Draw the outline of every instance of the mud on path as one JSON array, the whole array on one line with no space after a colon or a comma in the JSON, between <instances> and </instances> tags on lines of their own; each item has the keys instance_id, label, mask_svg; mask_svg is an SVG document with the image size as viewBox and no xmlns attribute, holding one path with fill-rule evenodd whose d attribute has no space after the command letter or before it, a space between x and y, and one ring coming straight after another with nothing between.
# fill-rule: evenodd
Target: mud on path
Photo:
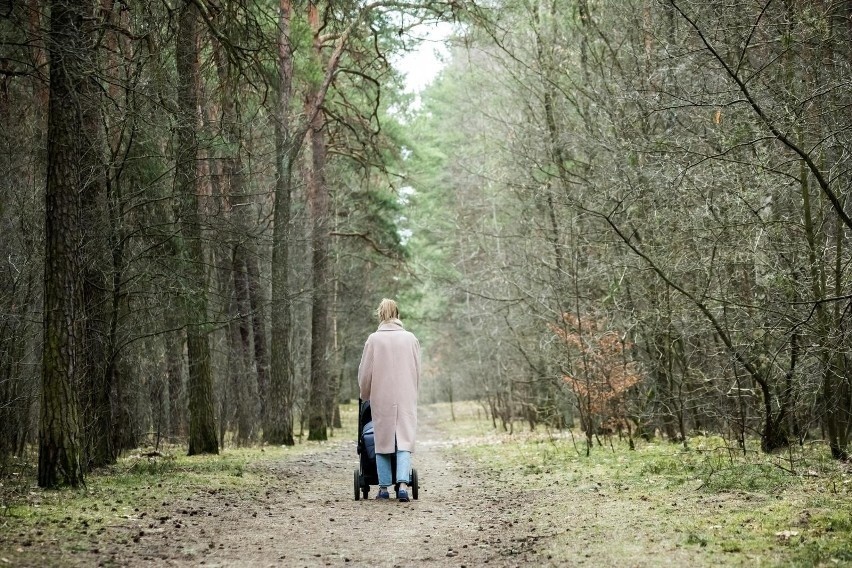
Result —
<instances>
[{"instance_id":1,"label":"mud on path","mask_svg":"<svg viewBox=\"0 0 852 568\"><path fill-rule=\"evenodd\" d=\"M434 414L422 407L417 449L412 461L420 476L419 500L403 503L395 501L375 501L376 487L371 487L370 499L354 501L353 471L358 465L353 439L331 441L319 452L280 461L255 464L264 478L265 488L250 496L207 491L188 496L184 503L172 503L156 517L130 520L100 536L103 547L76 556L86 564L133 566L455 566L514 566L535 564L534 544L543 536L537 534L533 518L527 515L533 505L521 492L500 487L436 429Z\"/></svg>"}]
</instances>

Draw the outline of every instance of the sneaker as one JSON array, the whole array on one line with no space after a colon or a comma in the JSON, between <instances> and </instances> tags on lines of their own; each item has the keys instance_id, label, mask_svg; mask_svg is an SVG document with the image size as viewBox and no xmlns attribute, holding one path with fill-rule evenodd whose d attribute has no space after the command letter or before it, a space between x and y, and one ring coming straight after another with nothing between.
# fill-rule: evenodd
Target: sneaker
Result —
<instances>
[{"instance_id":1,"label":"sneaker","mask_svg":"<svg viewBox=\"0 0 852 568\"><path fill-rule=\"evenodd\" d=\"M376 497L377 500L387 500L390 498L389 493L386 489L382 490L383 489L380 489Z\"/></svg>"},{"instance_id":2,"label":"sneaker","mask_svg":"<svg viewBox=\"0 0 852 568\"><path fill-rule=\"evenodd\" d=\"M399 489L397 492L397 497L400 502L409 502L409 498L407 490L403 489Z\"/></svg>"}]
</instances>

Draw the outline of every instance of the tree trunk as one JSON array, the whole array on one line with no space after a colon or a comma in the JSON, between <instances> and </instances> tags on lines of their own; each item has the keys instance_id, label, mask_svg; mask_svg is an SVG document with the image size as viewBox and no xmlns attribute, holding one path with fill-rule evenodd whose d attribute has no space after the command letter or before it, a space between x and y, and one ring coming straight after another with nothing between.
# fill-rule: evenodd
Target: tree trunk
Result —
<instances>
[{"instance_id":1,"label":"tree trunk","mask_svg":"<svg viewBox=\"0 0 852 568\"><path fill-rule=\"evenodd\" d=\"M189 455L218 452L214 412L212 375L207 325L207 291L199 215L197 166L198 150L196 136L197 123L199 67L198 60L197 7L186 1L181 8L176 49L176 63L178 79L178 96L177 159L175 175L176 190L179 206L182 245L181 250L186 279L182 292L187 328L187 351L189 371L188 391L189 413Z\"/></svg>"},{"instance_id":2,"label":"tree trunk","mask_svg":"<svg viewBox=\"0 0 852 568\"><path fill-rule=\"evenodd\" d=\"M91 71L89 65L93 45L83 23L91 16L89 3L77 0L60 0L50 3L51 19L49 36L50 84L48 130L48 163L45 202L44 335L41 413L40 419L38 484L42 487L52 487L62 484L76 487L84 483L83 450L79 424L80 410L76 391L81 377L81 344L85 312L78 247L82 236L80 194L88 190L91 177L79 158L87 146L82 119L75 102L80 102Z\"/></svg>"},{"instance_id":3,"label":"tree trunk","mask_svg":"<svg viewBox=\"0 0 852 568\"><path fill-rule=\"evenodd\" d=\"M82 193L83 239L83 291L86 313L85 338L85 384L80 393L82 405L87 467L94 468L114 463L119 449L115 445L114 417L116 412L114 398L116 370L114 362L114 346L117 304L114 294L120 294L120 271L123 260L121 246L112 247L114 220L110 218L110 200L114 198L116 189L108 175L108 152L105 125L108 119L101 106L101 88L90 74L90 79L83 83L84 94L79 107L85 138L88 142L87 151L81 152L79 158L87 169L91 181L87 191ZM99 60L99 53L117 54L116 33L109 32L99 40L107 43L104 47L97 45L90 62L91 68L99 69L104 67ZM99 2L98 20L111 24L113 4L111 0ZM111 82L107 86L109 99L119 100L119 86ZM115 68L117 62L112 57L106 62L106 68Z\"/></svg>"},{"instance_id":4,"label":"tree trunk","mask_svg":"<svg viewBox=\"0 0 852 568\"><path fill-rule=\"evenodd\" d=\"M233 367L234 395L236 400L237 444L250 443L254 439L258 404L258 376L253 359L257 350L252 348L254 319L251 312L250 291L248 263L256 254L252 232L250 213L252 202L245 190L245 174L242 156L242 131L238 84L223 52L223 47L217 40L214 44L214 55L220 83L221 133L225 141L225 155L221 158L222 172L221 196L224 210L233 229L228 240L230 258L228 262L232 276L228 289L233 290L232 323L237 328L230 336L229 356L237 359Z\"/></svg>"},{"instance_id":5,"label":"tree trunk","mask_svg":"<svg viewBox=\"0 0 852 568\"><path fill-rule=\"evenodd\" d=\"M187 435L187 423L184 409L188 406L184 390L184 379L182 361L185 343L185 333L182 329L167 333L162 336L165 346L165 370L168 392L168 436L172 442ZM167 319L167 328L174 329L178 324L177 319L170 310Z\"/></svg>"},{"instance_id":6,"label":"tree trunk","mask_svg":"<svg viewBox=\"0 0 852 568\"><path fill-rule=\"evenodd\" d=\"M308 413L309 440L326 440L328 436L330 383L329 370L331 339L329 308L332 275L329 270L329 217L330 205L329 192L325 177L326 151L324 130L325 126L324 115L321 109L313 115L309 133L311 144L311 169L309 179L308 197L312 231L312 304L310 394ZM312 3L309 8L309 19L315 35L315 57L320 57L318 8ZM307 108L310 113L311 105L319 95L312 91Z\"/></svg>"},{"instance_id":7,"label":"tree trunk","mask_svg":"<svg viewBox=\"0 0 852 568\"><path fill-rule=\"evenodd\" d=\"M237 441L240 445L250 443L254 440L255 430L255 418L257 414L257 380L253 369L252 358L254 351L251 345L252 339L250 315L249 288L247 272L247 267L243 259L242 247L238 244L234 247L232 260L233 282L235 293L234 301L236 309L238 334L236 338L237 355L239 359L239 368L242 372L237 378L239 382L237 390Z\"/></svg>"},{"instance_id":8,"label":"tree trunk","mask_svg":"<svg viewBox=\"0 0 852 568\"><path fill-rule=\"evenodd\" d=\"M291 127L289 118L293 71L292 48L290 40L290 23L292 12L291 0L280 0L279 12L278 65L279 74L278 97L275 112L275 157L277 178L275 187L272 268L272 331L271 369L269 399L264 417L264 438L267 443L293 445L293 389L290 365L290 316L288 270L289 266L288 241L290 221L292 166L292 150Z\"/></svg>"},{"instance_id":9,"label":"tree trunk","mask_svg":"<svg viewBox=\"0 0 852 568\"><path fill-rule=\"evenodd\" d=\"M837 340L832 337L840 329L839 338L845 337L844 329L845 311L836 300L832 305L832 311L825 316L831 321L825 330L825 340L830 343L831 350L829 368L825 378L827 383L824 387L828 409L826 413L827 429L829 433L829 448L834 459L848 461L850 457L849 445L852 434L852 392L845 353L848 349L848 345L843 345L843 340ZM836 39L825 44L822 54L826 61L849 55L848 50L841 48L836 51L836 46L847 46L849 41L849 29L842 26L836 26L836 22L848 22L849 9L846 5L837 7L827 14L826 24L830 35ZM835 218L833 235L828 239L833 240L834 256L832 266L825 268L823 275L823 294L828 295L825 273L830 272L834 282L833 293L834 297L841 297L845 286L844 277L844 243L846 239L846 232L841 219ZM820 118L815 121L820 125L819 138L833 134L835 125L823 118L825 109L817 102L812 111ZM836 164L843 159L832 153L830 149L826 149L822 159L831 164ZM847 200L842 189L838 189L838 196L845 204ZM815 82L820 83L827 79L817 76ZM842 104L839 99L834 99L833 105Z\"/></svg>"},{"instance_id":10,"label":"tree trunk","mask_svg":"<svg viewBox=\"0 0 852 568\"><path fill-rule=\"evenodd\" d=\"M246 262L249 292L249 299L252 316L252 326L254 353L257 376L257 382L258 396L260 400L260 415L261 419L266 416L267 399L269 395L269 379L270 367L269 352L265 321L265 312L264 303L262 299L261 290L259 262L257 256L257 248L253 247L246 256Z\"/></svg>"},{"instance_id":11,"label":"tree trunk","mask_svg":"<svg viewBox=\"0 0 852 568\"><path fill-rule=\"evenodd\" d=\"M240 335L240 329L236 296L234 288L235 282L232 252L230 244L217 243L214 250L214 263L217 275L217 293L221 303L216 312L218 318L224 319L227 323L224 327L224 334L227 360L226 375L224 382L225 386L218 401L219 429L220 445L224 445L224 435L229 429L236 431L239 438L238 428L234 425L240 421L241 414L239 406L241 383L245 373L243 362ZM227 197L223 195L223 209L227 208ZM219 191L214 183L214 196L219 195ZM219 174L215 172L214 178Z\"/></svg>"},{"instance_id":12,"label":"tree trunk","mask_svg":"<svg viewBox=\"0 0 852 568\"><path fill-rule=\"evenodd\" d=\"M340 346L339 335L339 322L336 314L339 313L339 278L335 278L334 283L331 302L331 349L333 356L330 374L332 378L328 400L329 407L327 411L331 427L338 429L342 428L339 399L341 387L343 380L343 351ZM335 274L340 274L339 259L339 254L336 254L334 263L331 270ZM333 218L337 216L335 211Z\"/></svg>"},{"instance_id":13,"label":"tree trunk","mask_svg":"<svg viewBox=\"0 0 852 568\"><path fill-rule=\"evenodd\" d=\"M105 234L109 226L105 205L106 190L104 181L105 167L97 140L102 137L98 124L101 119L92 107L97 98L94 92L89 92L81 106L87 139L91 141L91 151L82 153L81 160L87 155L89 162L87 169L91 174L92 184L81 194L82 206L84 251L82 255L83 264L83 296L86 310L85 331L84 383L80 393L85 428L84 433L86 445L86 464L89 469L115 463L116 454L113 444L113 416L111 354L112 292L110 285L112 280L106 272L106 267L111 267L112 261L108 252Z\"/></svg>"},{"instance_id":14,"label":"tree trunk","mask_svg":"<svg viewBox=\"0 0 852 568\"><path fill-rule=\"evenodd\" d=\"M30 269L22 276L24 292L20 296L18 289L21 282L9 273L0 277L0 283L9 293L8 299L4 298L3 307L11 317L4 318L0 327L0 424L7 425L0 433L0 465L8 455L22 454L27 442L31 421L31 414L33 403L25 374L21 371L25 367L27 350L33 337L31 317L26 317L35 312L35 269Z\"/></svg>"},{"instance_id":15,"label":"tree trunk","mask_svg":"<svg viewBox=\"0 0 852 568\"><path fill-rule=\"evenodd\" d=\"M324 137L322 132L323 124L322 113L317 113L311 138L313 170L311 174L310 186L310 210L313 223L312 232L313 251L312 256L312 305L310 397L308 409L309 440L327 440L328 413L330 390L329 363L330 359L331 337L329 310L331 279L328 260L329 246L328 216L329 212L329 196L324 174L326 150Z\"/></svg>"}]
</instances>

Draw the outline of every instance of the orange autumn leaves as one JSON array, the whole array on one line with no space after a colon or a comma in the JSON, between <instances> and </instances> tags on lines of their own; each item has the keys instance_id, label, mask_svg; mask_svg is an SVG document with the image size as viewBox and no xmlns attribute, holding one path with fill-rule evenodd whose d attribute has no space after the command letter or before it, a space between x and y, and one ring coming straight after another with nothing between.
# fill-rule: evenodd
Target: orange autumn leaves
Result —
<instances>
[{"instance_id":1,"label":"orange autumn leaves","mask_svg":"<svg viewBox=\"0 0 852 568\"><path fill-rule=\"evenodd\" d=\"M601 420L613 419L619 422L626 419L625 396L629 389L640 383L643 377L628 352L632 345L613 329L609 328L605 318L585 318L581 320L572 313L564 313L562 327L550 323L550 328L564 343L574 359L570 370L562 379L570 386L578 399L582 412Z\"/></svg>"}]
</instances>

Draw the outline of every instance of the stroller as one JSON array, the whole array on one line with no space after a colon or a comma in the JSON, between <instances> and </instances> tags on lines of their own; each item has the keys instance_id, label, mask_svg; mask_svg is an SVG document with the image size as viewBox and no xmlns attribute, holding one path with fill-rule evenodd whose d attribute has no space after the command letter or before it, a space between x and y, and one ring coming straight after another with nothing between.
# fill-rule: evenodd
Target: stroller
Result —
<instances>
[{"instance_id":1,"label":"stroller","mask_svg":"<svg viewBox=\"0 0 852 568\"><path fill-rule=\"evenodd\" d=\"M378 476L376 463L374 435L372 418L369 401L363 401L359 399L358 433L357 440L357 452L360 456L359 463L359 468L354 470L354 500L367 499L371 485L378 485ZM417 470L412 468L409 476L413 499L418 500L419 486ZM391 460L392 470L392 479L397 479L396 468L396 459L395 454ZM398 483L394 486L398 491Z\"/></svg>"}]
</instances>

